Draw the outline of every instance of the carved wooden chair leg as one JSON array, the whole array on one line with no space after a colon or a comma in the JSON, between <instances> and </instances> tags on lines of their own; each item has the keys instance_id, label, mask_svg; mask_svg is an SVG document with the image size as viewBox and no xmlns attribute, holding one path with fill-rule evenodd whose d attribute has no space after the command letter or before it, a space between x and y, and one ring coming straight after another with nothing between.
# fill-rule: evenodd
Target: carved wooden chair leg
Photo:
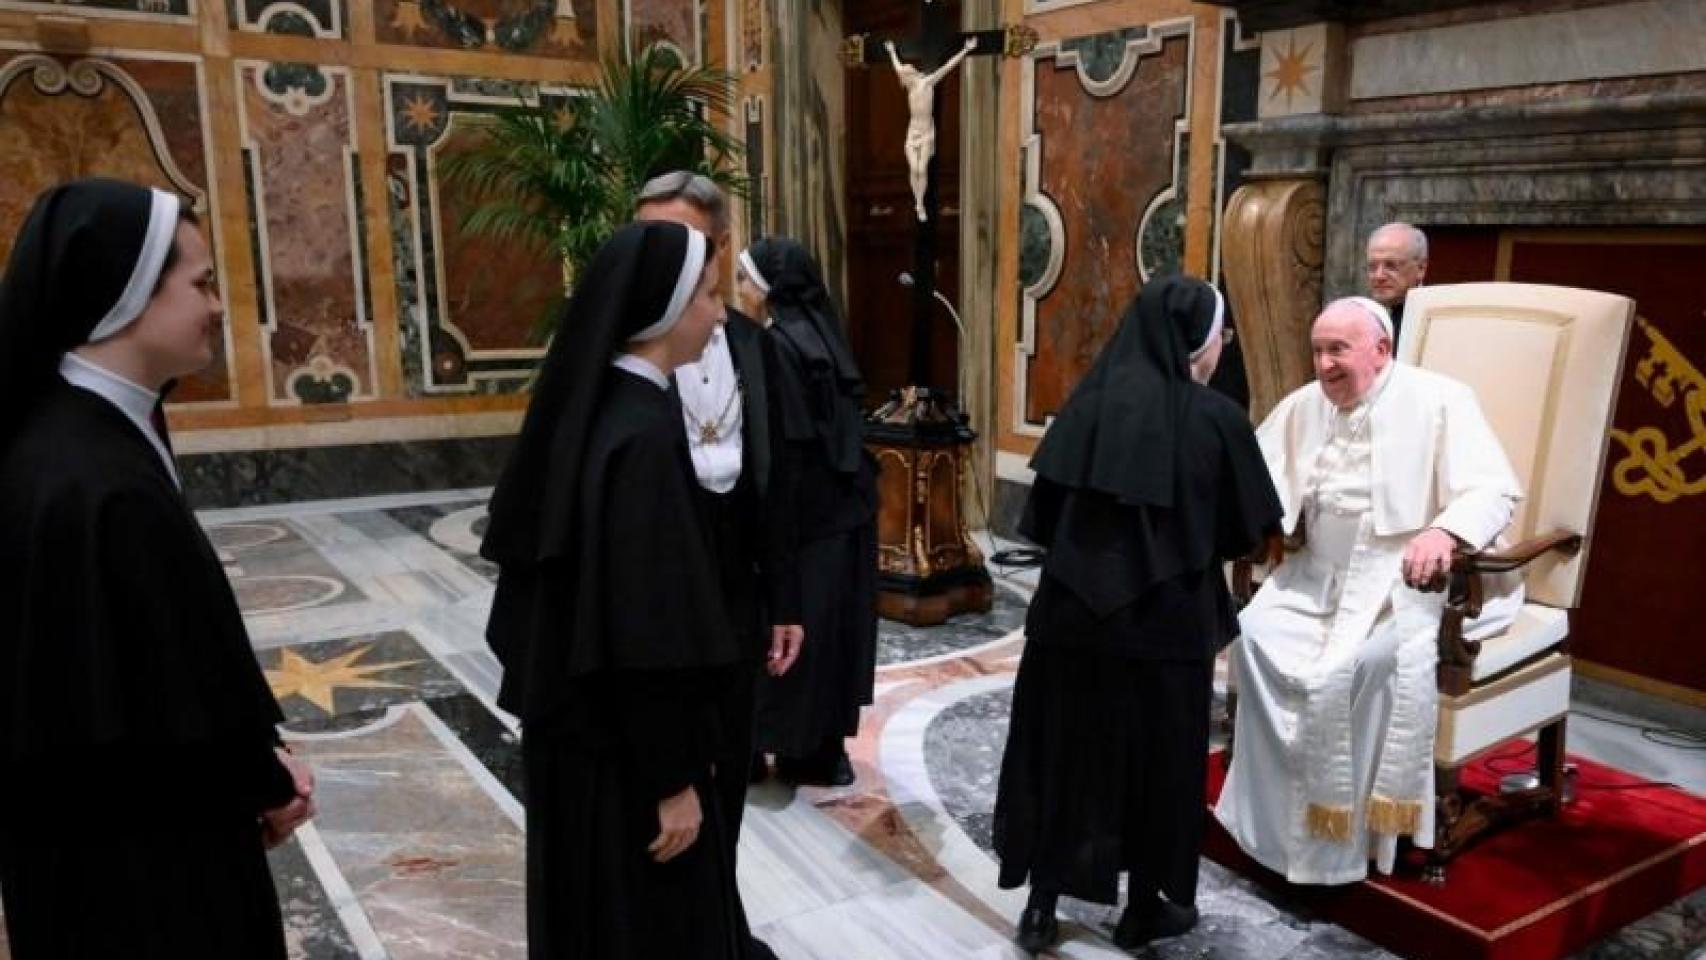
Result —
<instances>
[{"instance_id":1,"label":"carved wooden chair leg","mask_svg":"<svg viewBox=\"0 0 1706 960\"><path fill-rule=\"evenodd\" d=\"M1428 853L1423 879L1432 886L1444 886L1446 882L1446 866L1456 852L1455 829L1462 813L1462 800L1459 791L1459 769L1454 767L1447 767L1435 764L1436 805L1434 846Z\"/></svg>"},{"instance_id":2,"label":"carved wooden chair leg","mask_svg":"<svg viewBox=\"0 0 1706 960\"><path fill-rule=\"evenodd\" d=\"M1562 717L1540 730L1538 737L1537 766L1540 783L1550 791L1543 810L1546 816L1556 815L1560 810L1565 791L1566 718Z\"/></svg>"}]
</instances>

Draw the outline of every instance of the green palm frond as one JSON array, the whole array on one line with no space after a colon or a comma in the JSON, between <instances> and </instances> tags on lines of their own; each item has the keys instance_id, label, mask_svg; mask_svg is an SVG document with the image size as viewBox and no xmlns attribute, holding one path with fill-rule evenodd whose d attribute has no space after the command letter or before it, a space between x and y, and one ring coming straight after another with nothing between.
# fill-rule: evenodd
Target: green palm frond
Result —
<instances>
[{"instance_id":1,"label":"green palm frond","mask_svg":"<svg viewBox=\"0 0 1706 960\"><path fill-rule=\"evenodd\" d=\"M735 79L721 70L686 67L667 49L653 46L631 58L606 59L597 85L581 95L549 102L531 94L480 119L478 142L439 161L443 182L477 200L460 224L463 234L521 243L564 259L576 276L615 229L630 218L637 193L651 177L681 168L705 175L732 194L745 197L748 183L737 170L745 144L720 126L718 117L733 113Z\"/></svg>"}]
</instances>

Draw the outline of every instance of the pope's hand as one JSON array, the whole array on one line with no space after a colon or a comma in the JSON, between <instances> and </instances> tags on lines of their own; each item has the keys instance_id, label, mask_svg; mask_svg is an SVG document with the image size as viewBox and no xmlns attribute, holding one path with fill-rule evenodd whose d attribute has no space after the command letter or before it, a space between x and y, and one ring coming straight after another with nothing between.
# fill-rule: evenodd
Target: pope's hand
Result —
<instances>
[{"instance_id":1,"label":"pope's hand","mask_svg":"<svg viewBox=\"0 0 1706 960\"><path fill-rule=\"evenodd\" d=\"M1449 571L1457 541L1451 534L1441 528L1429 528L1414 538L1405 549L1402 562L1402 571L1405 582L1414 589L1440 589L1434 583Z\"/></svg>"}]
</instances>

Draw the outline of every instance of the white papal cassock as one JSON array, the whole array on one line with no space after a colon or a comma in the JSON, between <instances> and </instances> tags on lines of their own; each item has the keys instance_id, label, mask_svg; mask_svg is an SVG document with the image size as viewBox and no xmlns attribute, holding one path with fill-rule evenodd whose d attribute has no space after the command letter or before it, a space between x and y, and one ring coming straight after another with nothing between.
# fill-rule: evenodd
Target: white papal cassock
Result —
<instances>
[{"instance_id":1,"label":"white papal cassock","mask_svg":"<svg viewBox=\"0 0 1706 960\"><path fill-rule=\"evenodd\" d=\"M1278 565L1240 616L1242 635L1230 650L1238 697L1233 761L1215 815L1249 854L1293 883L1338 884L1363 879L1370 859L1389 874L1398 836L1411 834L1418 846L1430 847L1433 835L1433 742L1437 716L1436 641L1444 596L1413 591L1402 582L1402 554L1413 536L1439 526L1472 547L1485 548L1508 524L1522 491L1470 388L1436 373L1392 363L1354 410L1339 411L1314 382L1285 397L1258 430L1258 438L1285 511L1285 530L1296 535L1301 520L1305 545ZM1522 604L1520 577L1490 578L1482 616L1464 626L1469 637L1485 636L1508 626Z\"/></svg>"}]
</instances>

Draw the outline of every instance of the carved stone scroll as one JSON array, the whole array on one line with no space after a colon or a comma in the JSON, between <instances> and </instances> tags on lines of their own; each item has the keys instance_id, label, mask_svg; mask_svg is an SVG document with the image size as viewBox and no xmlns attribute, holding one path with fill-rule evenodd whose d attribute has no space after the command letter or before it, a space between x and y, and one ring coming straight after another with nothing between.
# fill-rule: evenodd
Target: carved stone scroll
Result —
<instances>
[{"instance_id":1,"label":"carved stone scroll","mask_svg":"<svg viewBox=\"0 0 1706 960\"><path fill-rule=\"evenodd\" d=\"M1321 305L1323 250L1324 186L1315 178L1254 180L1239 188L1231 198L1226 215L1222 254L1224 275L1238 331L1250 389L1252 418L1259 423L1284 395L1313 378L1308 330Z\"/></svg>"}]
</instances>

